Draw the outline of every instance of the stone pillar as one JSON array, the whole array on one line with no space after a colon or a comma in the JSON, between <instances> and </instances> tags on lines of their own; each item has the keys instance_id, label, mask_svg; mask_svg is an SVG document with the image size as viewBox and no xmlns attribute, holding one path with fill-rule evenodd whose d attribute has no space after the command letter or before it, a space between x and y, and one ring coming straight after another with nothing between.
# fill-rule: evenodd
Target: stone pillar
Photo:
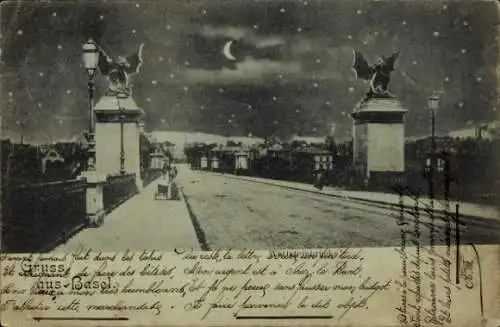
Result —
<instances>
[{"instance_id":1,"label":"stone pillar","mask_svg":"<svg viewBox=\"0 0 500 327\"><path fill-rule=\"evenodd\" d=\"M126 173L136 173L136 183L139 190L142 190L141 169L141 150L140 145L141 127L140 127L144 112L136 104L131 96L103 96L97 103L94 109L96 117L95 131L96 145L96 170L99 174L110 175L120 174L121 129L121 123L123 119L124 169Z\"/></svg>"},{"instance_id":2,"label":"stone pillar","mask_svg":"<svg viewBox=\"0 0 500 327\"><path fill-rule=\"evenodd\" d=\"M200 168L204 170L208 168L208 160L207 156L203 155L201 158L200 164Z\"/></svg>"},{"instance_id":3,"label":"stone pillar","mask_svg":"<svg viewBox=\"0 0 500 327\"><path fill-rule=\"evenodd\" d=\"M363 172L367 178L371 172L404 172L405 167L404 156L404 143L405 139L404 124L404 117L407 112L396 98L385 97L387 98L373 98L363 99L355 108L351 115L353 120L353 164Z\"/></svg>"},{"instance_id":4,"label":"stone pillar","mask_svg":"<svg viewBox=\"0 0 500 327\"><path fill-rule=\"evenodd\" d=\"M85 171L77 178L81 179L85 179L87 184L86 197L86 209L87 221L90 226L95 227L101 226L103 224L105 215L103 197L103 188L107 178L103 175L99 175L96 171Z\"/></svg>"},{"instance_id":5,"label":"stone pillar","mask_svg":"<svg viewBox=\"0 0 500 327\"><path fill-rule=\"evenodd\" d=\"M236 162L235 160L236 169L248 170L248 154L245 152L239 152L235 154L236 158Z\"/></svg>"},{"instance_id":6,"label":"stone pillar","mask_svg":"<svg viewBox=\"0 0 500 327\"><path fill-rule=\"evenodd\" d=\"M212 164L211 165L212 170L219 170L219 159L215 156L213 156L211 160Z\"/></svg>"}]
</instances>

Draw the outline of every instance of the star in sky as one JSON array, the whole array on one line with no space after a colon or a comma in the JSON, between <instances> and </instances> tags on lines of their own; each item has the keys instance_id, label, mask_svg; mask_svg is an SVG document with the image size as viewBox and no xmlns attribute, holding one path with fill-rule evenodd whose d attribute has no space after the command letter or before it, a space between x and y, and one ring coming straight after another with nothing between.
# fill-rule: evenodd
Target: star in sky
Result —
<instances>
[{"instance_id":1,"label":"star in sky","mask_svg":"<svg viewBox=\"0 0 500 327\"><path fill-rule=\"evenodd\" d=\"M193 6L186 6L186 14L173 15L144 10L147 4L138 1L120 6L114 12L106 6L96 6L90 16L85 12L86 4L81 3L83 16L69 15L65 8L45 6L37 15L39 24L49 22L54 29L50 37L31 28L20 23L13 25L11 34L2 33L2 70L6 67L21 74L33 97L15 93L19 107L37 106L38 99L42 101L47 115L53 110L67 110L68 88L80 89L86 82L67 73L82 65L80 55L72 53L81 47L81 41L65 35L62 22L81 27L83 33L94 33L94 39L114 57L130 51L140 42L145 42L145 61L134 94L138 101L165 103L166 113L153 108L148 113L152 124L159 121L157 115L167 115L176 100L176 92L189 85L189 94L183 95L178 106L187 108L172 115L172 126L190 117L189 110L199 108L201 102L212 109L213 117L217 117L217 110L227 110L226 117L242 106L235 106L234 102L254 104L252 115L268 115L263 109L272 96L276 98L272 115L265 118L273 121L275 114L285 125L287 108L294 107L293 111L302 112L305 118L298 123L301 130L310 130L312 122L339 119L339 111L317 114L305 109L317 104L330 105L327 98L335 98L336 107L347 108L355 104L357 93L346 94L345 90L354 91L346 74L351 74L352 48L360 47L370 63L380 54L386 55L392 47L398 47L402 54L395 74L399 80L391 85L395 94L407 105L414 115L418 115L417 100L428 87L444 81L445 95L442 100L452 106L466 99L470 106L492 110L485 100L478 105L472 98L486 92L491 80L485 76L469 75L463 72L487 72L489 67L478 59L488 50L488 43L479 37L483 22L472 9L458 10L461 4L439 5L433 9L450 9L443 17L425 20L428 8L397 6L390 9L400 14L398 20L382 23L371 7L357 7L331 4L349 17L330 25L331 15L325 15L315 3L302 0L300 4L309 5L297 17L296 10L256 1L246 7L237 2L223 7L202 2ZM232 50L241 57L232 63L216 55L221 52L217 39L237 39ZM29 61L26 67L22 67L23 55L12 55L6 43L13 39ZM279 39L277 45L256 47L260 50L252 54L252 42L274 38ZM53 60L61 64L56 78L45 69L44 60ZM75 109L86 110L86 98L75 91ZM185 40L189 33L196 34L207 49ZM296 92L297 89L321 86L330 92ZM216 37L198 33L206 27L215 26ZM248 18L235 18L236 9L249 11ZM376 10L385 15L385 9L393 5L382 1ZM157 29L151 27L151 21L158 18L166 22ZM172 87L154 88L154 81L166 81ZM431 56L428 42L429 36L436 40L431 45L436 49ZM206 79L200 83L187 79L198 75ZM191 20L202 12L207 14L202 21ZM264 14L273 12L280 15L279 21ZM245 78L240 80L238 74L245 73L240 67L248 69ZM48 98L46 89L53 90L53 100ZM370 29L366 28L365 16L370 19ZM302 34L289 37L290 25L293 32ZM209 124L201 115L194 119ZM258 126L253 126L255 135L261 133ZM127 27L123 28L123 17L127 17ZM180 33L166 33L173 27ZM234 31L245 35L234 38ZM369 83L359 81L360 88ZM464 36L465 29L474 32ZM168 67L159 64L168 60ZM296 62L298 68L290 71ZM13 83L7 89L16 89ZM231 77L224 81L224 75ZM28 78L38 76L44 79ZM370 47L362 47L363 42ZM412 29L402 27L411 25Z\"/></svg>"}]
</instances>

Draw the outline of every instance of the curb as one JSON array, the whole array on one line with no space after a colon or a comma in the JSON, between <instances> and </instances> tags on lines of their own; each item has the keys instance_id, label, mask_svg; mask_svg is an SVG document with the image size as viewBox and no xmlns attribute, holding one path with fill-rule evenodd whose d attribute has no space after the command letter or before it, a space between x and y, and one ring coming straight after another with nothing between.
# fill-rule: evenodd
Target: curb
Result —
<instances>
[{"instance_id":1,"label":"curb","mask_svg":"<svg viewBox=\"0 0 500 327\"><path fill-rule=\"evenodd\" d=\"M353 197L344 196L335 194L324 193L320 191L311 190L290 186L276 184L271 182L248 179L242 176L238 177L230 175L224 175L224 177L233 179L242 180L250 182L259 183L268 185L292 190L299 191L330 197L341 199L352 202L357 203L364 203L369 204L376 205L380 208L389 209L395 211L400 211L400 207L397 206L400 204L389 203L382 201L373 200ZM440 209L438 210L434 209L434 217L441 218L446 218L451 216L454 219L456 215L455 212L448 211ZM490 218L483 217L474 215L464 215L459 213L459 218L463 218L483 220L489 220ZM407 214L409 210L413 210L416 208L414 206L403 204L403 208L406 210ZM460 221L459 224L465 226L466 224ZM426 209L419 207L423 211Z\"/></svg>"},{"instance_id":2,"label":"curb","mask_svg":"<svg viewBox=\"0 0 500 327\"><path fill-rule=\"evenodd\" d=\"M193 227L195 231L196 237L200 246L201 251L209 251L210 249L206 240L206 236L203 230L200 225L196 216L193 211L185 194L182 187L179 187L179 191L180 199L185 205L192 223Z\"/></svg>"}]
</instances>

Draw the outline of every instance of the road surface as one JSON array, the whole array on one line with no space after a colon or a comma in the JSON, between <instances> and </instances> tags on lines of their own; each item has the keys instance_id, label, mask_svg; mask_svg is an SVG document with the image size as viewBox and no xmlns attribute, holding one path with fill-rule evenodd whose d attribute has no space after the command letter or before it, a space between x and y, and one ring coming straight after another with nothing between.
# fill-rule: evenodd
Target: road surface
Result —
<instances>
[{"instance_id":1,"label":"road surface","mask_svg":"<svg viewBox=\"0 0 500 327\"><path fill-rule=\"evenodd\" d=\"M178 182L182 187L193 219L197 224L198 233L201 237L202 249L223 248L254 248L259 249L288 248L368 247L391 246L399 246L401 238L401 227L397 225L397 212L393 210L378 208L364 204L348 202L338 198L324 196L300 191L288 190L280 187L236 179L231 175L189 170L185 165L179 174ZM461 243L497 243L500 238L500 222L496 220L474 220L464 221L466 225L460 229ZM428 228L421 227L423 241L428 240ZM452 223L452 242L455 243L454 230L456 226ZM420 217L423 222L430 222L428 218ZM444 226L444 222L439 222L435 225Z\"/></svg>"}]
</instances>

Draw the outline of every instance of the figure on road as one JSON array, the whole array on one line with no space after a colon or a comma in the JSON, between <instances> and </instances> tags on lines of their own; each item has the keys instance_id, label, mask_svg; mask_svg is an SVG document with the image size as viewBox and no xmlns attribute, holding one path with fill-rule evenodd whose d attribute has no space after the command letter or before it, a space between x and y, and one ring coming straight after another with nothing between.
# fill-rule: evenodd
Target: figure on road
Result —
<instances>
[{"instance_id":1,"label":"figure on road","mask_svg":"<svg viewBox=\"0 0 500 327\"><path fill-rule=\"evenodd\" d=\"M178 171L176 166L172 166L174 167L171 167L168 173L169 180L168 178L169 184L172 183L177 176L178 175Z\"/></svg>"},{"instance_id":2,"label":"figure on road","mask_svg":"<svg viewBox=\"0 0 500 327\"><path fill-rule=\"evenodd\" d=\"M320 190L322 190L326 182L326 171L324 168L320 168L316 173L314 182L314 186Z\"/></svg>"},{"instance_id":3,"label":"figure on road","mask_svg":"<svg viewBox=\"0 0 500 327\"><path fill-rule=\"evenodd\" d=\"M169 173L171 169L170 164L168 160L166 160L163 165L162 169L163 179L166 179L167 175L169 175Z\"/></svg>"}]
</instances>

